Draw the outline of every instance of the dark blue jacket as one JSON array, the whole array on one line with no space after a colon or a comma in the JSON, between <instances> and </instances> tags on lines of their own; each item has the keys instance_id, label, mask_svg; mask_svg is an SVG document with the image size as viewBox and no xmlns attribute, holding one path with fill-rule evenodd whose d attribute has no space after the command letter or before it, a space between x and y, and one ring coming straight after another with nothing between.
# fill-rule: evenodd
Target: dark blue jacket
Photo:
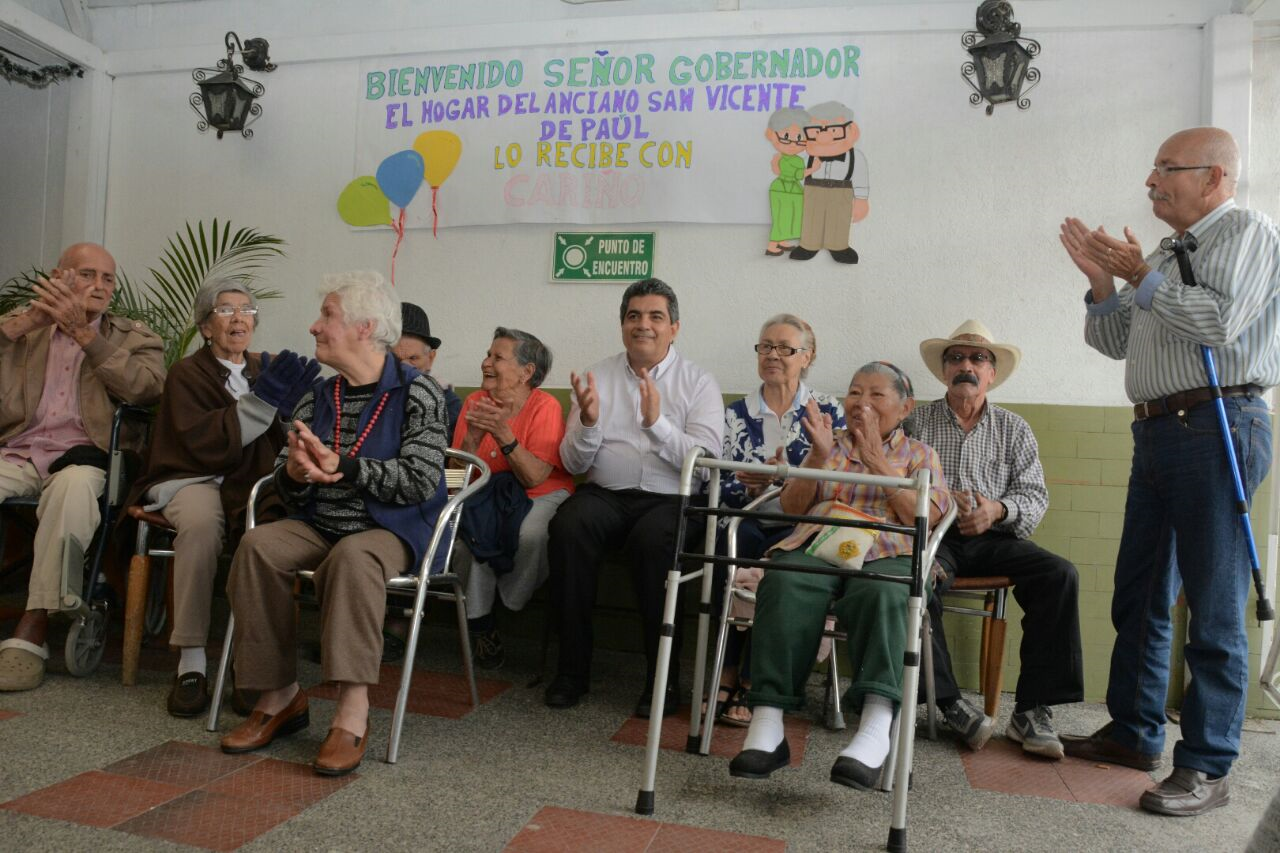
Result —
<instances>
[{"instance_id":1,"label":"dark blue jacket","mask_svg":"<svg viewBox=\"0 0 1280 853\"><path fill-rule=\"evenodd\" d=\"M512 472L507 471L494 474L486 488L472 496L463 507L459 533L477 562L486 563L498 576L514 569L514 558L518 547L521 524L533 505L524 487Z\"/></svg>"}]
</instances>

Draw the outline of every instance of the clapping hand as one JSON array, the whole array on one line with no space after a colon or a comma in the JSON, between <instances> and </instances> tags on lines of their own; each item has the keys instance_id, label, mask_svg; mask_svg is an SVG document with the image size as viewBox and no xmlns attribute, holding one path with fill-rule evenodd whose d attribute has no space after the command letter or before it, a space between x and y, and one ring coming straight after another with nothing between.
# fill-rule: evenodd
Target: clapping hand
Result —
<instances>
[{"instance_id":1,"label":"clapping hand","mask_svg":"<svg viewBox=\"0 0 1280 853\"><path fill-rule=\"evenodd\" d=\"M338 470L339 456L330 448L323 444L301 420L294 420L293 429L288 436L289 451L286 461L286 472L293 480L314 484L330 484L338 482L343 476Z\"/></svg>"},{"instance_id":2,"label":"clapping hand","mask_svg":"<svg viewBox=\"0 0 1280 853\"><path fill-rule=\"evenodd\" d=\"M811 449L804 463L807 467L822 467L832 451L835 443L832 417L820 409L816 401L811 398L805 405L805 413L800 421L811 442Z\"/></svg>"},{"instance_id":3,"label":"clapping hand","mask_svg":"<svg viewBox=\"0 0 1280 853\"><path fill-rule=\"evenodd\" d=\"M879 413L870 405L862 405L860 422L856 420L850 422L849 429L855 449L864 465L870 473L882 476L898 476L899 472L890 465L884 453L879 421Z\"/></svg>"},{"instance_id":4,"label":"clapping hand","mask_svg":"<svg viewBox=\"0 0 1280 853\"><path fill-rule=\"evenodd\" d=\"M488 396L478 396L465 415L469 432L479 432L491 434L502 445L508 444L514 437L508 423L514 415L514 402L499 403Z\"/></svg>"},{"instance_id":5,"label":"clapping hand","mask_svg":"<svg viewBox=\"0 0 1280 853\"><path fill-rule=\"evenodd\" d=\"M647 369L642 368L639 372L640 411L642 427L651 428L661 416L661 397L656 385Z\"/></svg>"},{"instance_id":6,"label":"clapping hand","mask_svg":"<svg viewBox=\"0 0 1280 853\"><path fill-rule=\"evenodd\" d=\"M97 285L94 279L82 286L77 286L76 270L53 269L48 277L38 276L32 290L37 296L30 304L30 309L39 314L38 326L56 324L61 331L72 336L89 325L84 303L86 293Z\"/></svg>"},{"instance_id":7,"label":"clapping hand","mask_svg":"<svg viewBox=\"0 0 1280 853\"><path fill-rule=\"evenodd\" d=\"M314 382L321 369L319 362L287 350L283 350L274 357L264 351L262 355L262 368L252 389L254 395L276 408L282 418L290 418L298 402Z\"/></svg>"},{"instance_id":8,"label":"clapping hand","mask_svg":"<svg viewBox=\"0 0 1280 853\"><path fill-rule=\"evenodd\" d=\"M571 382L580 413L580 421L584 427L592 427L597 423L599 416L599 396L593 373L588 372L583 379L578 374L571 372Z\"/></svg>"},{"instance_id":9,"label":"clapping hand","mask_svg":"<svg viewBox=\"0 0 1280 853\"><path fill-rule=\"evenodd\" d=\"M747 494L753 497L759 495L769 486L773 479L773 475L769 474L745 472L737 472L734 477L745 486ZM764 464L770 464L775 465L786 459L783 447L778 447L771 458L764 460Z\"/></svg>"},{"instance_id":10,"label":"clapping hand","mask_svg":"<svg viewBox=\"0 0 1280 853\"><path fill-rule=\"evenodd\" d=\"M989 530L1003 513L1003 505L998 501L990 499L978 492L961 492L953 491L952 495L958 506L956 527L963 536L977 536Z\"/></svg>"}]
</instances>

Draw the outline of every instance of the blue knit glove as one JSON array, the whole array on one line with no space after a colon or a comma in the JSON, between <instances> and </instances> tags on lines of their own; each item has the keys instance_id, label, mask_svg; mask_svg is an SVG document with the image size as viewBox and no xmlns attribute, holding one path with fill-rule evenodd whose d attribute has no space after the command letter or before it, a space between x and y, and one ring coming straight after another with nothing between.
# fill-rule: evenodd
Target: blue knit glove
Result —
<instances>
[{"instance_id":1,"label":"blue knit glove","mask_svg":"<svg viewBox=\"0 0 1280 853\"><path fill-rule=\"evenodd\" d=\"M276 407L281 416L286 419L291 418L296 405L313 384L321 369L319 362L283 349L274 358L264 351L262 355L262 369L252 389L254 394L264 401Z\"/></svg>"}]
</instances>

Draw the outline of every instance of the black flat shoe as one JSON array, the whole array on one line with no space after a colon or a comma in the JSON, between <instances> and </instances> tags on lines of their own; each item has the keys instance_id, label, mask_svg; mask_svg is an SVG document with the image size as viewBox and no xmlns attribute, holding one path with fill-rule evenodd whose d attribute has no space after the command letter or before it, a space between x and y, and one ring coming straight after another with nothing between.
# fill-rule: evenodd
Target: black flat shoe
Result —
<instances>
[{"instance_id":1,"label":"black flat shoe","mask_svg":"<svg viewBox=\"0 0 1280 853\"><path fill-rule=\"evenodd\" d=\"M839 756L830 771L830 780L835 783L860 790L874 790L879 780L883 766L883 761L877 767L869 767L856 759L846 756Z\"/></svg>"},{"instance_id":2,"label":"black flat shoe","mask_svg":"<svg viewBox=\"0 0 1280 853\"><path fill-rule=\"evenodd\" d=\"M588 692L586 686L571 676L557 675L546 689L544 693L544 703L549 707L557 709L566 709L576 706L584 695Z\"/></svg>"},{"instance_id":3,"label":"black flat shoe","mask_svg":"<svg viewBox=\"0 0 1280 853\"><path fill-rule=\"evenodd\" d=\"M774 771L789 765L791 756L788 741L784 738L776 749L771 752L760 750L744 750L731 760L729 767L730 775L738 778L757 779L768 778Z\"/></svg>"},{"instance_id":4,"label":"black flat shoe","mask_svg":"<svg viewBox=\"0 0 1280 853\"><path fill-rule=\"evenodd\" d=\"M803 248L799 245L790 251L789 258L795 260L809 260L817 255L817 251Z\"/></svg>"}]
</instances>

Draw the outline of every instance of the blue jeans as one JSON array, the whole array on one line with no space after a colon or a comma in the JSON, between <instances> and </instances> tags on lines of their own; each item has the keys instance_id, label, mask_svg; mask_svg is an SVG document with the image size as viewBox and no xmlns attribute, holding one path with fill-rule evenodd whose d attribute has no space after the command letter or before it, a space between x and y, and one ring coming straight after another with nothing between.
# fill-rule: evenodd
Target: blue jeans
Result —
<instances>
[{"instance_id":1,"label":"blue jeans","mask_svg":"<svg viewBox=\"0 0 1280 853\"><path fill-rule=\"evenodd\" d=\"M1238 752L1248 681L1248 652L1244 616L1251 580L1248 552L1236 507L1236 496L1213 404L1202 404L1181 417L1170 415L1133 422L1135 446L1113 596L1112 620L1118 634L1112 655L1107 704L1114 722L1112 738L1144 753L1160 753L1164 745L1164 727L1172 632L1171 610L1181 582L1190 612L1186 660L1192 675L1182 706L1182 738L1175 746L1173 764L1217 777L1228 773ZM1224 400L1247 495L1251 497L1271 464L1271 432L1268 411L1261 399L1248 397Z\"/></svg>"}]
</instances>

